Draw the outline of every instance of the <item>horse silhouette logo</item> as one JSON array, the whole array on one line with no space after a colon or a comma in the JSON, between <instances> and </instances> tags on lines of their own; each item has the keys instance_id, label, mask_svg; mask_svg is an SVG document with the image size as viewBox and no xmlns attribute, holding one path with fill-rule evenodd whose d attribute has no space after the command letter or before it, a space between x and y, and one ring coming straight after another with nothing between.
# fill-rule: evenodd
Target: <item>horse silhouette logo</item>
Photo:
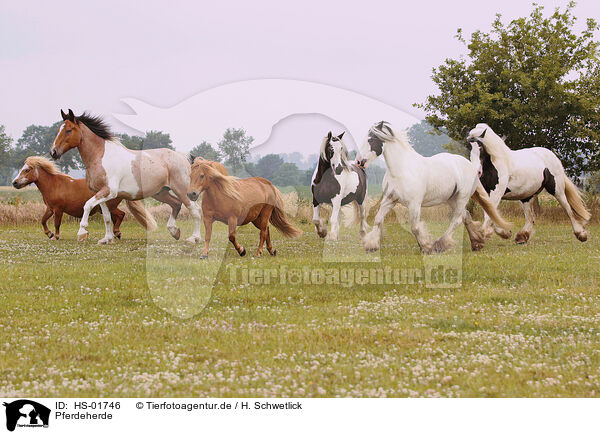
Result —
<instances>
[{"instance_id":1,"label":"horse silhouette logo","mask_svg":"<svg viewBox=\"0 0 600 434\"><path fill-rule=\"evenodd\" d=\"M31 400L24 400L24 399L2 404L6 407L6 424L8 431L14 431L17 426L22 427L48 427L50 414L51 410L43 405Z\"/></svg>"}]
</instances>

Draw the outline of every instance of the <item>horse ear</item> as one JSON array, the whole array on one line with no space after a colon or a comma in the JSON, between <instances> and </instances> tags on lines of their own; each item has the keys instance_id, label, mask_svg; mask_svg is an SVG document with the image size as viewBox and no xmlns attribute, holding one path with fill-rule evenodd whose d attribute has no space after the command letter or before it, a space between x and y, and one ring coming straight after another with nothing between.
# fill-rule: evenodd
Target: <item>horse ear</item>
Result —
<instances>
[{"instance_id":1,"label":"horse ear","mask_svg":"<svg viewBox=\"0 0 600 434\"><path fill-rule=\"evenodd\" d=\"M75 122L75 116L72 110L70 109L69 108L68 116L68 120L72 122Z\"/></svg>"},{"instance_id":2,"label":"horse ear","mask_svg":"<svg viewBox=\"0 0 600 434\"><path fill-rule=\"evenodd\" d=\"M67 113L66 115L62 109L61 110L61 114L63 121L67 119Z\"/></svg>"},{"instance_id":3,"label":"horse ear","mask_svg":"<svg viewBox=\"0 0 600 434\"><path fill-rule=\"evenodd\" d=\"M378 128L381 129L382 129L384 125L385 120L384 122L383 120L379 123Z\"/></svg>"},{"instance_id":4,"label":"horse ear","mask_svg":"<svg viewBox=\"0 0 600 434\"><path fill-rule=\"evenodd\" d=\"M483 133L478 137L480 138L484 138L484 137L486 133L487 129L488 128L484 129Z\"/></svg>"},{"instance_id":5,"label":"horse ear","mask_svg":"<svg viewBox=\"0 0 600 434\"><path fill-rule=\"evenodd\" d=\"M338 139L342 139L343 136L345 132L344 130L338 137L337 135Z\"/></svg>"},{"instance_id":6,"label":"horse ear","mask_svg":"<svg viewBox=\"0 0 600 434\"><path fill-rule=\"evenodd\" d=\"M189 156L190 165L191 164L193 164L196 158L196 156L195 156L190 153Z\"/></svg>"},{"instance_id":7,"label":"horse ear","mask_svg":"<svg viewBox=\"0 0 600 434\"><path fill-rule=\"evenodd\" d=\"M329 131L327 137L329 141L332 137L332 133L333 132Z\"/></svg>"}]
</instances>

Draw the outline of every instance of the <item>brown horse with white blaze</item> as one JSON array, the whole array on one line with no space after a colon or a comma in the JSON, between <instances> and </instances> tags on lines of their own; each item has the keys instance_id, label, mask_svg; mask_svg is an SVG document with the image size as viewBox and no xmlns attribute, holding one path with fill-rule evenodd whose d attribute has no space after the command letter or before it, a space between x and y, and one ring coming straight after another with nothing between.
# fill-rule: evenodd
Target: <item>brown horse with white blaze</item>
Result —
<instances>
[{"instance_id":1,"label":"brown horse with white blaze","mask_svg":"<svg viewBox=\"0 0 600 434\"><path fill-rule=\"evenodd\" d=\"M253 223L260 231L260 239L256 255L261 257L264 242L268 251L272 256L276 255L276 250L272 246L269 229L269 222L273 224L282 234L290 238L300 236L303 232L291 224L287 219L283 210L283 202L280 192L268 180L259 177L240 179L222 174L217 170L206 160L196 159L192 165L190 189L188 195L191 200L197 200L202 193L202 202L203 220L205 227L205 247L202 257L206 259L208 255L213 221L219 221L228 225L229 231L229 239L241 257L246 254L246 249L237 242L235 235L237 226Z\"/></svg>"},{"instance_id":2,"label":"brown horse with white blaze","mask_svg":"<svg viewBox=\"0 0 600 434\"><path fill-rule=\"evenodd\" d=\"M60 229L63 213L79 218L82 218L84 205L95 193L88 188L86 179L76 179L60 172L53 162L44 157L38 156L31 156L26 159L22 168L12 182L13 187L20 189L30 184L35 184L42 195L43 200L46 205L46 210L41 221L44 232L51 240L58 240L60 236ZM113 199L107 203L114 226L115 236L120 239L121 235L119 228L126 214L117 207L122 199ZM47 222L54 215L54 222L55 232L53 233L48 229ZM99 209L95 207L90 214L96 213Z\"/></svg>"}]
</instances>

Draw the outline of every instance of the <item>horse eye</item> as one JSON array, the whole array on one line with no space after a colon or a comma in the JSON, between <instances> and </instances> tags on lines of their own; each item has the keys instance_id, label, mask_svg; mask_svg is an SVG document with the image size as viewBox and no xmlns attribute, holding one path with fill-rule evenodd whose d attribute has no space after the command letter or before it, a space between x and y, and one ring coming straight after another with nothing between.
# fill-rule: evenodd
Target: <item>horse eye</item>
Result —
<instances>
[{"instance_id":1,"label":"horse eye","mask_svg":"<svg viewBox=\"0 0 600 434\"><path fill-rule=\"evenodd\" d=\"M72 132L72 130L66 130L66 132L64 133L68 134Z\"/></svg>"},{"instance_id":2,"label":"horse eye","mask_svg":"<svg viewBox=\"0 0 600 434\"><path fill-rule=\"evenodd\" d=\"M203 174L201 174L200 177L202 179L206 176Z\"/></svg>"},{"instance_id":3,"label":"horse eye","mask_svg":"<svg viewBox=\"0 0 600 434\"><path fill-rule=\"evenodd\" d=\"M29 169L27 169L26 168L25 173L27 173L31 170Z\"/></svg>"}]
</instances>

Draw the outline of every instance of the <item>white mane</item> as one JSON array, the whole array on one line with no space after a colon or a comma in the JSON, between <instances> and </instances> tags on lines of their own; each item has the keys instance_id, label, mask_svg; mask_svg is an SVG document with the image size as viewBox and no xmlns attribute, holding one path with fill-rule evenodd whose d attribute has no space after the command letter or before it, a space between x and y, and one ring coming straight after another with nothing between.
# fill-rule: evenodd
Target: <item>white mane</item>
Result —
<instances>
[{"instance_id":1,"label":"white mane","mask_svg":"<svg viewBox=\"0 0 600 434\"><path fill-rule=\"evenodd\" d=\"M340 157L344 168L349 170L350 165L351 165L347 149L343 141L340 138L339 143L341 144L342 152ZM328 136L325 136L320 147L320 156L326 161L328 161L326 155L326 148L328 141Z\"/></svg>"},{"instance_id":2,"label":"white mane","mask_svg":"<svg viewBox=\"0 0 600 434\"><path fill-rule=\"evenodd\" d=\"M383 125L380 130L378 126L382 123L377 123L370 128L369 132L379 139L384 142L395 142L406 148L412 149L412 145L410 144L409 140L405 131L397 131L392 128L389 123L383 121Z\"/></svg>"},{"instance_id":3,"label":"white mane","mask_svg":"<svg viewBox=\"0 0 600 434\"><path fill-rule=\"evenodd\" d=\"M484 137L480 139L484 146L486 152L495 159L502 159L508 162L510 158L509 154L510 150L501 137L497 135L489 125L485 123L478 123L474 129L470 131L470 136L479 137L485 131Z\"/></svg>"}]
</instances>

